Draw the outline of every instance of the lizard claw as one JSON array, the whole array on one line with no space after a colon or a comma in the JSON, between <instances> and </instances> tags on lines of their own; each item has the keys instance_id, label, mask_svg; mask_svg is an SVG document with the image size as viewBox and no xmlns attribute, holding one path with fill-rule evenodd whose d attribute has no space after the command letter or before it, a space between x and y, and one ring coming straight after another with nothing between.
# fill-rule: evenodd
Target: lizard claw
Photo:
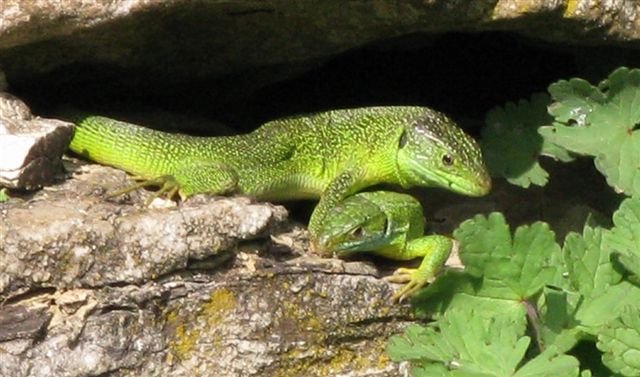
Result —
<instances>
[{"instance_id":1,"label":"lizard claw","mask_svg":"<svg viewBox=\"0 0 640 377\"><path fill-rule=\"evenodd\" d=\"M153 200L164 195L166 192L166 197L171 200L179 193L180 187L179 183L171 176L163 176L151 179L147 179L139 176L135 176L131 178L139 182L120 190L108 194L108 197L114 197L128 193L141 188L152 187L160 187L157 191L151 194L149 198L145 200L145 206L149 206Z\"/></svg>"},{"instance_id":2,"label":"lizard claw","mask_svg":"<svg viewBox=\"0 0 640 377\"><path fill-rule=\"evenodd\" d=\"M409 297L418 292L422 288L434 280L433 278L426 277L421 274L418 269L402 268L398 268L392 275L385 278L386 281L393 283L406 283L405 285L394 293L391 300L396 303L401 303Z\"/></svg>"}]
</instances>

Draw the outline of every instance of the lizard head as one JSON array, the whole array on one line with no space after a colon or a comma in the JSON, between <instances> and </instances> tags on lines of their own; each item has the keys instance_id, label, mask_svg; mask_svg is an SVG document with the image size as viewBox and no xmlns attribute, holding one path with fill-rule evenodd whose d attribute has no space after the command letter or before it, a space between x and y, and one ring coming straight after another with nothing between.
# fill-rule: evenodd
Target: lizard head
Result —
<instances>
[{"instance_id":1,"label":"lizard head","mask_svg":"<svg viewBox=\"0 0 640 377\"><path fill-rule=\"evenodd\" d=\"M390 225L386 214L374 203L356 197L350 197L339 203L329 211L318 233L318 237L315 246L322 254L334 254L339 257L344 257L356 252L377 250L389 246L398 234L394 231L394 227Z\"/></svg>"},{"instance_id":2,"label":"lizard head","mask_svg":"<svg viewBox=\"0 0 640 377\"><path fill-rule=\"evenodd\" d=\"M470 196L482 196L488 193L491 187L491 180L486 167L479 147L475 140L465 133L450 119L441 113L425 108L423 113L409 122L398 139L398 150L396 162L396 173L402 186L406 187L415 186L430 186L441 187L451 191Z\"/></svg>"}]
</instances>

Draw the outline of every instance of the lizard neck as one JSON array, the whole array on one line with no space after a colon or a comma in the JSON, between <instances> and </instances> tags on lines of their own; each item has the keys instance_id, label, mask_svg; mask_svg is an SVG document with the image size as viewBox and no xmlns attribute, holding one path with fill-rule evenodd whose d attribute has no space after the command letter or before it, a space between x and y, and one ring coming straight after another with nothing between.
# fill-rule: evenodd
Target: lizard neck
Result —
<instances>
[{"instance_id":1,"label":"lizard neck","mask_svg":"<svg viewBox=\"0 0 640 377\"><path fill-rule=\"evenodd\" d=\"M393 178L394 182L393 183L398 185L406 189L412 186L412 184L403 176L401 172L401 168L397 162L394 165Z\"/></svg>"}]
</instances>

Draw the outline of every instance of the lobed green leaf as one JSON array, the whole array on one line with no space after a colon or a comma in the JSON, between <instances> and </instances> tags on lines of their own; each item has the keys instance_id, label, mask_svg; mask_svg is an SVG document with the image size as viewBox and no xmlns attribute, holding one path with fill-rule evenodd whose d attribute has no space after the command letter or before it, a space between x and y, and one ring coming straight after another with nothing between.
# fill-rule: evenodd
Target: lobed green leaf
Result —
<instances>
[{"instance_id":1,"label":"lobed green leaf","mask_svg":"<svg viewBox=\"0 0 640 377\"><path fill-rule=\"evenodd\" d=\"M640 69L630 69L622 67L616 70L605 80L596 87L581 79L557 82L548 88L554 102L549 108L549 112L555 117L555 122L550 126L540 128L539 132L543 138L572 152L585 155L593 156L596 168L605 175L608 183L618 191L630 195L640 194L640 170L636 164L640 159L640 134L637 129L640 118Z\"/></svg>"},{"instance_id":2,"label":"lobed green leaf","mask_svg":"<svg viewBox=\"0 0 640 377\"><path fill-rule=\"evenodd\" d=\"M607 323L598 335L597 347L604 353L602 359L603 363L614 372L619 373L624 376L636 376L640 375L640 310L636 307L627 306L622 312L620 316Z\"/></svg>"},{"instance_id":3,"label":"lobed green leaf","mask_svg":"<svg viewBox=\"0 0 640 377\"><path fill-rule=\"evenodd\" d=\"M433 323L424 328L409 327L402 336L392 337L388 347L388 353L394 361L408 360L414 363L413 375L474 376L511 376L522 361L531 340L523 335L526 328L522 320L524 316L523 310L509 310L515 307L512 303L504 303L509 307L503 311L503 305L498 303L491 308L487 306L479 310L476 306L450 308ZM420 352L411 350L416 344L420 344Z\"/></svg>"},{"instance_id":4,"label":"lobed green leaf","mask_svg":"<svg viewBox=\"0 0 640 377\"><path fill-rule=\"evenodd\" d=\"M515 377L546 377L550 376L559 377L574 377L578 376L580 372L579 367L579 362L575 357L562 354L556 347L553 346L548 348L543 352L528 362L513 375Z\"/></svg>"},{"instance_id":5,"label":"lobed green leaf","mask_svg":"<svg viewBox=\"0 0 640 377\"><path fill-rule=\"evenodd\" d=\"M481 144L488 167L492 175L504 177L512 184L527 188L532 184L544 187L548 179L548 173L539 165L538 156L544 155L565 161L571 160L569 153L564 149L555 145L544 139L537 132L539 127L550 124L553 119L547 112L547 107L551 101L550 97L543 93L538 93L531 96L530 100L521 100L516 103L510 102L502 107L496 107L487 114L485 122L487 126L482 129L482 139Z\"/></svg>"},{"instance_id":6,"label":"lobed green leaf","mask_svg":"<svg viewBox=\"0 0 640 377\"><path fill-rule=\"evenodd\" d=\"M580 328L596 336L602 325L612 319L625 307L629 305L636 307L640 307L640 288L626 280L624 280L611 261L611 251L603 240L604 229L585 226L582 236L571 232L567 237L563 248L569 279L574 290L583 297L576 307L574 317Z\"/></svg>"},{"instance_id":7,"label":"lobed green leaf","mask_svg":"<svg viewBox=\"0 0 640 377\"><path fill-rule=\"evenodd\" d=\"M637 276L640 276L640 199L635 198L624 200L618 210L614 213L613 218L614 227L609 231L604 234L603 242L605 243L606 247L619 256L619 260L626 269Z\"/></svg>"},{"instance_id":8,"label":"lobed green leaf","mask_svg":"<svg viewBox=\"0 0 640 377\"><path fill-rule=\"evenodd\" d=\"M525 300L537 294L543 286L552 282L556 274L558 267L552 263L560 253L560 248L555 241L554 234L545 223L538 222L531 225L518 227L512 238L509 227L501 213L492 213L487 217L479 215L462 223L453 235L461 242L460 257L469 274L476 277L482 277L484 285L493 286L495 297L504 299Z\"/></svg>"}]
</instances>

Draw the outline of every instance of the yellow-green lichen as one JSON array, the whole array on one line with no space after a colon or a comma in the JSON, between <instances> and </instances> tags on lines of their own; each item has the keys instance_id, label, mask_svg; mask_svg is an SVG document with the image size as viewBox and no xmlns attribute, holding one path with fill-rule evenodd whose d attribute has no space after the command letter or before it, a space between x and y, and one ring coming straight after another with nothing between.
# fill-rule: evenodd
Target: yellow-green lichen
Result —
<instances>
[{"instance_id":1,"label":"yellow-green lichen","mask_svg":"<svg viewBox=\"0 0 640 377\"><path fill-rule=\"evenodd\" d=\"M567 0L566 3L565 10L563 16L567 18L572 17L575 15L576 10L578 6L578 1L580 0Z\"/></svg>"},{"instance_id":2,"label":"yellow-green lichen","mask_svg":"<svg viewBox=\"0 0 640 377\"><path fill-rule=\"evenodd\" d=\"M294 324L297 333L305 333L310 332L316 333L321 332L324 328L321 320L312 311L305 308L305 306L299 303L290 301L282 301L281 321Z\"/></svg>"},{"instance_id":3,"label":"yellow-green lichen","mask_svg":"<svg viewBox=\"0 0 640 377\"><path fill-rule=\"evenodd\" d=\"M382 370L388 367L390 361L385 352L386 339L382 337L363 341L368 343L363 353L358 345L348 344L334 347L328 345L328 337L333 337L346 339L353 334L353 330L348 327L341 327L335 328L305 303L312 301L312 296L323 296L316 291L303 289L295 295L284 298L280 303L276 313L276 322L285 329L280 329L280 334L288 334L285 338L292 337L296 339L288 339L292 348L280 355L278 368L268 375L277 377L294 376L330 376L351 371L362 371L370 369ZM352 322L356 322L362 319L354 317ZM303 343L295 341L303 339Z\"/></svg>"},{"instance_id":4,"label":"yellow-green lichen","mask_svg":"<svg viewBox=\"0 0 640 377\"><path fill-rule=\"evenodd\" d=\"M168 363L173 363L173 356L179 360L184 360L188 359L200 336L200 332L196 329L189 329L186 324L190 322L184 318L180 318L176 312L172 311L167 316L167 325L173 328L174 333L173 338L169 343Z\"/></svg>"},{"instance_id":5,"label":"yellow-green lichen","mask_svg":"<svg viewBox=\"0 0 640 377\"><path fill-rule=\"evenodd\" d=\"M232 291L225 289L220 289L213 292L212 293L209 300L202 306L202 310L198 315L198 317L205 319L210 328L213 328L218 325L227 317L227 313L234 309L237 303L236 298Z\"/></svg>"},{"instance_id":6,"label":"yellow-green lichen","mask_svg":"<svg viewBox=\"0 0 640 377\"><path fill-rule=\"evenodd\" d=\"M215 334L217 328L227 316L228 312L234 309L236 305L236 300L234 295L231 291L224 289L213 291L210 297L200 308L197 313L185 316L181 316L175 311L169 312L166 318L166 322L169 327L173 329L174 334L173 338L169 343L170 352L168 356L168 361L171 362L175 356L179 361L188 359L202 337L206 335L207 341L210 345L214 345L213 349L218 348L214 346L220 343L221 338Z\"/></svg>"},{"instance_id":7,"label":"yellow-green lichen","mask_svg":"<svg viewBox=\"0 0 640 377\"><path fill-rule=\"evenodd\" d=\"M386 340L381 338L379 339L372 339L370 344L366 348L367 352L363 352L346 347L333 350L328 350L326 345L316 344L308 346L303 350L299 349L293 349L282 355L280 368L272 374L276 377L295 376L332 376L341 373L363 371L371 369L380 370L384 369L389 365L390 361L384 350L385 348Z\"/></svg>"}]
</instances>

